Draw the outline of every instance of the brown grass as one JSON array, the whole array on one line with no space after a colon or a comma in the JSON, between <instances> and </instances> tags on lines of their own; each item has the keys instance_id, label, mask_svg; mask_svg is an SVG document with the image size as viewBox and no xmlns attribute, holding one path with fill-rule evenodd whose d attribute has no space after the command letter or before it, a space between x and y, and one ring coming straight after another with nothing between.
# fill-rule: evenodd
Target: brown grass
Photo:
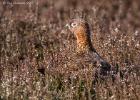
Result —
<instances>
[{"instance_id":1,"label":"brown grass","mask_svg":"<svg viewBox=\"0 0 140 100\"><path fill-rule=\"evenodd\" d=\"M140 100L140 61L140 21L139 23L140 4L139 0L107 0L99 0L97 1L91 0L41 0L29 1L29 3L21 4L15 4L19 1L13 0L13 3L7 2L0 2L0 99L5 100L23 100L27 99L36 100L40 99L47 100L117 100ZM67 23L69 19L74 18L81 15L85 17L90 23L90 27L92 31L92 43L99 53L104 58L111 64L117 68L119 73L115 75L115 80L113 81L111 76L107 77L103 80L99 79L95 82L95 80L93 76L94 72L94 68L90 65L83 61L78 67L75 61L76 57L74 52L76 48L75 45L75 37L64 27ZM40 74L37 69L40 68L45 69L45 75Z\"/></svg>"}]
</instances>

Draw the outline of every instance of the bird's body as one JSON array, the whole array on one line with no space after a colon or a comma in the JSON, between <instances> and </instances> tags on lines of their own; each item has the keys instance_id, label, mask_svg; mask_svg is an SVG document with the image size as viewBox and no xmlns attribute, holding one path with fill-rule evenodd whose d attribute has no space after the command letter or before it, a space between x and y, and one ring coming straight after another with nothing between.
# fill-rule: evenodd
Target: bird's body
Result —
<instances>
[{"instance_id":1,"label":"bird's body","mask_svg":"<svg viewBox=\"0 0 140 100\"><path fill-rule=\"evenodd\" d=\"M111 67L111 65L106 61L97 53L95 49L92 45L90 35L91 34L90 31L88 23L83 19L79 19L81 18L77 19L73 19L70 23L70 24L66 25L68 26L70 31L73 33L74 33L75 36L77 40L77 56L78 54L76 61L80 62L79 64L84 62L85 63L93 64L94 67L95 65L97 69L98 67L100 75L105 75L110 71Z\"/></svg>"}]
</instances>

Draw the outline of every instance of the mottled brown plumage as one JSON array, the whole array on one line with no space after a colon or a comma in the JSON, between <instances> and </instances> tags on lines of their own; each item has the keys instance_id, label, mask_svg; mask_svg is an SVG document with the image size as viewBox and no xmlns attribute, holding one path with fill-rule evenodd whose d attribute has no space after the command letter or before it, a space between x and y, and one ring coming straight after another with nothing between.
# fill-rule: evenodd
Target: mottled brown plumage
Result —
<instances>
[{"instance_id":1,"label":"mottled brown plumage","mask_svg":"<svg viewBox=\"0 0 140 100\"><path fill-rule=\"evenodd\" d=\"M96 65L99 69L99 71L101 75L105 75L110 71L111 65L107 62L97 53L95 49L92 45L90 36L90 32L89 25L84 19L78 18L79 19L75 19L71 20L69 24L67 24L68 27L71 32L74 33L75 36L77 40L77 53L81 55L81 60L82 58L81 62L85 60L89 62L89 63L93 62L92 63L96 64ZM79 57L78 59L80 59Z\"/></svg>"}]
</instances>

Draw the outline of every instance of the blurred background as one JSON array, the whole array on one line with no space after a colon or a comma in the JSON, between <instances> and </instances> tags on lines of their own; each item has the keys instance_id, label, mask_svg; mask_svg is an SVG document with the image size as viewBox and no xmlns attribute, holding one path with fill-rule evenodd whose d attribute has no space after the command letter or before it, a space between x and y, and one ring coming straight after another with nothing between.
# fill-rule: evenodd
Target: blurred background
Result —
<instances>
[{"instance_id":1,"label":"blurred background","mask_svg":"<svg viewBox=\"0 0 140 100\"><path fill-rule=\"evenodd\" d=\"M20 100L24 99L31 100L101 100L140 100L140 39L140 0L1 0L0 3L0 100ZM93 90L93 78L92 74L87 76L87 73L93 73L90 68L84 75L78 69L78 74L73 72L69 72L69 68L76 63L70 59L75 59L73 53L75 49L75 37L64 27L71 19L81 17L85 18L88 22L92 31L91 37L93 45L97 50L101 56L106 59L109 63L118 68L118 75L116 75L116 81L114 81L110 78L106 79L106 81L99 81ZM41 73L37 72L41 70ZM66 72L69 75L65 75ZM84 77L89 77L85 79Z\"/></svg>"}]
</instances>

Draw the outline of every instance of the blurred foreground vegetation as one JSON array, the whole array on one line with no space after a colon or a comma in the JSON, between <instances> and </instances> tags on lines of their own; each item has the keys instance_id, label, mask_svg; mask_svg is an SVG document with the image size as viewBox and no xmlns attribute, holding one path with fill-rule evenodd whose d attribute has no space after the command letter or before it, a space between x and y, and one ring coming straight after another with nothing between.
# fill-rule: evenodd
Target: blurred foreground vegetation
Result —
<instances>
[{"instance_id":1,"label":"blurred foreground vegetation","mask_svg":"<svg viewBox=\"0 0 140 100\"><path fill-rule=\"evenodd\" d=\"M28 1L6 0L4 1L0 1L0 100L95 100L140 100L140 20L140 0L30 0ZM118 68L118 73L113 81L111 77L108 77L104 80L99 80L95 85L93 75L95 70L90 66L86 66L84 63L80 64L86 68L81 70L79 66L75 72L72 66L75 65L74 59L76 59L74 55L75 47L75 37L64 27L70 19L81 15L86 17L90 25L92 32L92 41L94 46L102 57L106 59L109 63ZM39 73L37 69L41 68L45 69L45 75Z\"/></svg>"}]
</instances>

